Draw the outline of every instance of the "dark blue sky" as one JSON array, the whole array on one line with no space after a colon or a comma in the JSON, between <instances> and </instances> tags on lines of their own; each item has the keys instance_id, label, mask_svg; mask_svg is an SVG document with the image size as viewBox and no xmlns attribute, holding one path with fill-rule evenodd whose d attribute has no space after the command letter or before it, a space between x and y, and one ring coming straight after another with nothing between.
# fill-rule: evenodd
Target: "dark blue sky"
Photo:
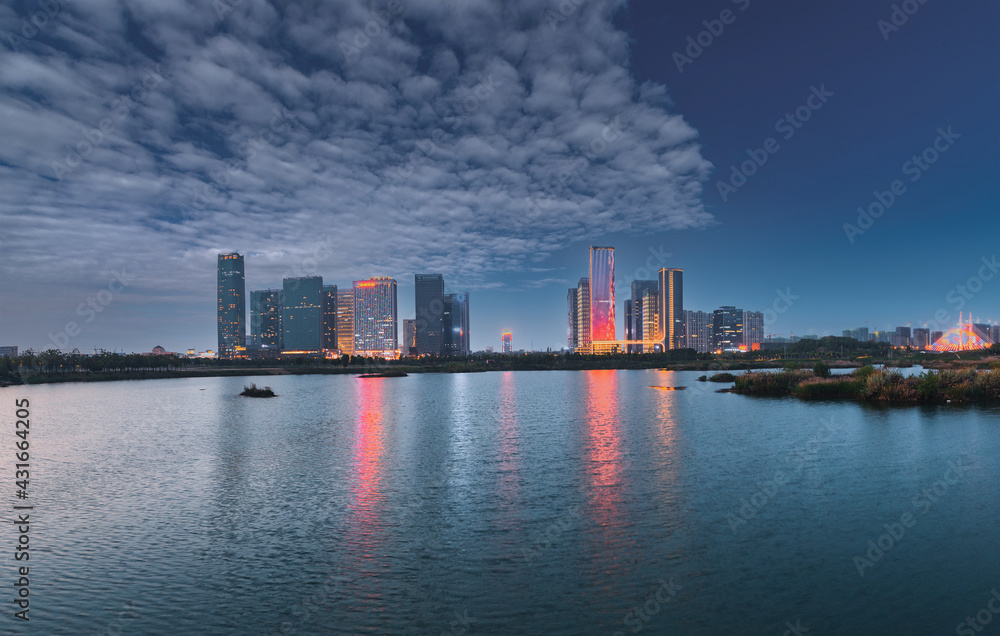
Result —
<instances>
[{"instance_id":1,"label":"dark blue sky","mask_svg":"<svg viewBox=\"0 0 1000 636\"><path fill-rule=\"evenodd\" d=\"M0 124L5 142L0 150L1 343L45 349L71 320L81 328L65 347L147 350L158 343L172 350L215 348L215 253L234 250L247 254L247 289L277 287L284 274L316 273L338 285L372 275L391 275L400 281L400 319L413 314L412 273L443 272L448 288L472 290L472 347L498 346L500 329L513 329L516 347L558 348L565 343L565 289L586 273L588 244L617 247L619 333L627 284L647 264L685 269L685 307L709 311L725 303L763 311L790 294L794 301L765 331L776 334L838 333L850 325L875 329L936 319L945 328L970 308L978 320L1000 320L1000 280L989 280L1000 234L1000 2L929 0L885 38L878 22L892 20L893 2L682 1L482 2L450 7L428 0L368 4L248 0L220 15L210 3L177 0L153 5L129 1L66 5L35 36L5 41L0 53ZM895 200L862 234L844 229L897 180ZM19 3L0 8L0 32L18 34L36 5ZM718 186L748 159L748 149L767 160L723 199ZM926 170L906 163L937 143ZM130 285L102 292L124 267ZM795 128L775 123L801 107ZM99 313L80 305L102 294ZM71 152L95 147L77 166ZM680 71L675 54L695 53ZM709 45L688 52L688 37Z\"/></svg>"}]
</instances>

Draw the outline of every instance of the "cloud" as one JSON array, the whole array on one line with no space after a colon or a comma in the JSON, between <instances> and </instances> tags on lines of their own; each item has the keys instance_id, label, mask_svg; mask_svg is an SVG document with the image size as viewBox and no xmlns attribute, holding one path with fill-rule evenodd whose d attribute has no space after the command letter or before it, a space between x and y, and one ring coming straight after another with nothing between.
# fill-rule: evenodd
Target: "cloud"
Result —
<instances>
[{"instance_id":1,"label":"cloud","mask_svg":"<svg viewBox=\"0 0 1000 636\"><path fill-rule=\"evenodd\" d=\"M337 282L383 273L401 278L417 271L441 271L462 288L489 289L501 272L526 271L566 244L614 232L647 232L703 227L714 222L699 201L711 165L701 157L696 131L671 108L663 86L636 83L629 71L628 39L611 20L624 3L586 0L558 23L548 2L481 0L451 3L423 0L277 3L273 2L92 1L68 3L36 37L0 54L0 111L5 143L0 146L1 269L6 292L29 302L43 293L75 299L78 292L99 285L108 270L128 263L137 269L137 297L150 302L188 292L214 297L215 253L234 249L248 254L248 286L279 285L281 276L323 254L316 270ZM19 29L21 17L5 12L3 31Z\"/></svg>"}]
</instances>

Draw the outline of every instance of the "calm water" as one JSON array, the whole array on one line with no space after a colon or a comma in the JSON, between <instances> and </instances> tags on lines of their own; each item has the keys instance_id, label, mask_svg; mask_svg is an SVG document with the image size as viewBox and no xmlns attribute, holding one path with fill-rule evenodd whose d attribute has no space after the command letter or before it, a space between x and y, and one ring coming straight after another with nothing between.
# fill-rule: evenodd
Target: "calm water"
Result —
<instances>
[{"instance_id":1,"label":"calm water","mask_svg":"<svg viewBox=\"0 0 1000 636\"><path fill-rule=\"evenodd\" d=\"M266 401L238 397L244 377L4 388L0 393L4 436L13 439L14 398L30 397L32 409L31 623L12 621L14 531L3 524L3 633L46 634L632 634L782 634L797 624L817 634L954 634L958 623L987 608L992 589L1000 587L1000 410L995 408L921 407L882 409L847 403L812 403L715 393L721 385L695 382L699 372L596 371L425 375L368 381L347 376L278 376L265 379L280 396ZM12 444L3 441L0 465L7 502L12 503ZM857 563L887 529L901 533L875 561ZM982 633L1000 633L999 615ZM684 391L663 391L653 386L688 386Z\"/></svg>"}]
</instances>

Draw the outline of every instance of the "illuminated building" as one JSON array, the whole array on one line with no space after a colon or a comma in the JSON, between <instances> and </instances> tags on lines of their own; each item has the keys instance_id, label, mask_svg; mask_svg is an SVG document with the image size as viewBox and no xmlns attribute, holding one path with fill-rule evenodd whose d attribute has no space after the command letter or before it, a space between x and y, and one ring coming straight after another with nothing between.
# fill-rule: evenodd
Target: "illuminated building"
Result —
<instances>
[{"instance_id":1,"label":"illuminated building","mask_svg":"<svg viewBox=\"0 0 1000 636\"><path fill-rule=\"evenodd\" d=\"M643 299L648 290L657 293L658 287L658 280L634 280L631 284L631 291L632 309L631 324L632 336L628 340L656 340L656 332L660 326L648 333L644 327L644 308ZM644 352L644 345L629 345L629 349L633 352Z\"/></svg>"},{"instance_id":2,"label":"illuminated building","mask_svg":"<svg viewBox=\"0 0 1000 636\"><path fill-rule=\"evenodd\" d=\"M911 331L910 327L896 327L895 331L892 335L892 345L896 347L905 347L910 346L911 335Z\"/></svg>"},{"instance_id":3,"label":"illuminated building","mask_svg":"<svg viewBox=\"0 0 1000 636\"><path fill-rule=\"evenodd\" d=\"M616 341L614 271L614 248L591 246L590 251L590 266L589 270L590 292L590 315L589 336L591 341Z\"/></svg>"},{"instance_id":4,"label":"illuminated building","mask_svg":"<svg viewBox=\"0 0 1000 636\"><path fill-rule=\"evenodd\" d=\"M762 343L764 340L764 314L761 312L745 311L743 321L743 336L741 344L746 346L748 349L752 349L753 345Z\"/></svg>"},{"instance_id":5,"label":"illuminated building","mask_svg":"<svg viewBox=\"0 0 1000 636\"><path fill-rule=\"evenodd\" d=\"M624 313L625 335L625 339L628 341L634 340L633 321L633 301L627 298L624 302ZM634 352L634 345L628 345L625 352L632 353Z\"/></svg>"},{"instance_id":6,"label":"illuminated building","mask_svg":"<svg viewBox=\"0 0 1000 636\"><path fill-rule=\"evenodd\" d=\"M508 331L502 331L502 352L505 356L511 354L512 348L512 332Z\"/></svg>"},{"instance_id":7,"label":"illuminated building","mask_svg":"<svg viewBox=\"0 0 1000 636\"><path fill-rule=\"evenodd\" d=\"M639 300L637 314L640 319L638 326L643 341L662 341L660 331L660 308L659 295L656 289L645 289ZM640 345L643 353L654 353L657 345L645 345Z\"/></svg>"},{"instance_id":8,"label":"illuminated building","mask_svg":"<svg viewBox=\"0 0 1000 636\"><path fill-rule=\"evenodd\" d=\"M913 331L912 342L913 346L919 349L926 349L930 344L930 330L927 328L914 328Z\"/></svg>"},{"instance_id":9,"label":"illuminated building","mask_svg":"<svg viewBox=\"0 0 1000 636\"><path fill-rule=\"evenodd\" d=\"M743 342L743 310L732 306L724 306L719 309L715 310L713 314L713 350L723 352L738 351Z\"/></svg>"},{"instance_id":10,"label":"illuminated building","mask_svg":"<svg viewBox=\"0 0 1000 636\"><path fill-rule=\"evenodd\" d=\"M338 342L337 333L337 306L338 290L336 285L322 285L323 309L323 329L322 348L325 350L336 350Z\"/></svg>"},{"instance_id":11,"label":"illuminated building","mask_svg":"<svg viewBox=\"0 0 1000 636\"><path fill-rule=\"evenodd\" d=\"M236 252L218 254L217 276L218 284L218 349L221 358L241 357L246 348L246 332L245 317L246 313L244 257Z\"/></svg>"},{"instance_id":12,"label":"illuminated building","mask_svg":"<svg viewBox=\"0 0 1000 636\"><path fill-rule=\"evenodd\" d=\"M469 292L446 294L443 299L444 312L443 333L443 351L445 355L467 355L471 353L469 341Z\"/></svg>"},{"instance_id":13,"label":"illuminated building","mask_svg":"<svg viewBox=\"0 0 1000 636\"><path fill-rule=\"evenodd\" d=\"M958 326L944 333L930 345L929 350L936 351L962 351L982 349L991 345L971 322L971 313L967 323L964 319L961 311Z\"/></svg>"},{"instance_id":14,"label":"illuminated building","mask_svg":"<svg viewBox=\"0 0 1000 636\"><path fill-rule=\"evenodd\" d=\"M569 349L574 349L578 346L579 342L578 288L569 288L567 294L567 345Z\"/></svg>"},{"instance_id":15,"label":"illuminated building","mask_svg":"<svg viewBox=\"0 0 1000 636\"><path fill-rule=\"evenodd\" d=\"M283 337L282 322L282 299L283 291L279 289L268 289L251 291L250 321L251 327L251 346L255 348L265 348L279 350L282 346Z\"/></svg>"},{"instance_id":16,"label":"illuminated building","mask_svg":"<svg viewBox=\"0 0 1000 636\"><path fill-rule=\"evenodd\" d=\"M394 279L387 277L374 277L367 280L355 281L353 285L354 299L354 351L355 355L380 356L397 350L397 285ZM417 331L419 339L420 319L418 315Z\"/></svg>"},{"instance_id":17,"label":"illuminated building","mask_svg":"<svg viewBox=\"0 0 1000 636\"><path fill-rule=\"evenodd\" d=\"M993 343L991 325L983 323L972 323L972 327L981 339L991 344Z\"/></svg>"},{"instance_id":18,"label":"illuminated building","mask_svg":"<svg viewBox=\"0 0 1000 636\"><path fill-rule=\"evenodd\" d=\"M322 278L318 276L283 278L283 297L282 320L283 339L282 350L288 352L317 352L323 349L323 333L324 301Z\"/></svg>"},{"instance_id":19,"label":"illuminated building","mask_svg":"<svg viewBox=\"0 0 1000 636\"><path fill-rule=\"evenodd\" d=\"M678 268L662 268L659 273L659 293L660 297L659 320L660 337L663 343L663 350L679 348L683 331L683 270Z\"/></svg>"},{"instance_id":20,"label":"illuminated building","mask_svg":"<svg viewBox=\"0 0 1000 636\"><path fill-rule=\"evenodd\" d=\"M337 349L344 355L349 355L353 354L354 348L354 293L353 289L337 290L337 304L336 308L337 324Z\"/></svg>"},{"instance_id":21,"label":"illuminated building","mask_svg":"<svg viewBox=\"0 0 1000 636\"><path fill-rule=\"evenodd\" d=\"M442 274L416 274L414 278L415 288L415 312L417 323L416 339L418 354L442 355L443 351L444 333L444 283Z\"/></svg>"},{"instance_id":22,"label":"illuminated building","mask_svg":"<svg viewBox=\"0 0 1000 636\"><path fill-rule=\"evenodd\" d=\"M713 350L713 315L707 312L686 310L683 313L685 326L682 340L684 348L692 349L700 353L706 353Z\"/></svg>"},{"instance_id":23,"label":"illuminated building","mask_svg":"<svg viewBox=\"0 0 1000 636\"><path fill-rule=\"evenodd\" d=\"M400 348L402 355L407 356L416 355L416 319L403 319L403 323L402 332L403 336Z\"/></svg>"},{"instance_id":24,"label":"illuminated building","mask_svg":"<svg viewBox=\"0 0 1000 636\"><path fill-rule=\"evenodd\" d=\"M931 334L930 340L932 345L942 338L944 331L933 330Z\"/></svg>"},{"instance_id":25,"label":"illuminated building","mask_svg":"<svg viewBox=\"0 0 1000 636\"><path fill-rule=\"evenodd\" d=\"M590 308L590 282L589 278L581 278L578 283L577 294L577 348L585 348L589 346L591 342L591 338L590 321L591 317Z\"/></svg>"}]
</instances>

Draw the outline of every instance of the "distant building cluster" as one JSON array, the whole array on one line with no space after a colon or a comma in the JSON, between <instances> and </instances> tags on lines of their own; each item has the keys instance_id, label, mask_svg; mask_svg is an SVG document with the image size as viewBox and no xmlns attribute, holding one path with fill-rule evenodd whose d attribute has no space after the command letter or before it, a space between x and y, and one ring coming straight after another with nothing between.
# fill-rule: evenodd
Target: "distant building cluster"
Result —
<instances>
[{"instance_id":1,"label":"distant building cluster","mask_svg":"<svg viewBox=\"0 0 1000 636\"><path fill-rule=\"evenodd\" d=\"M470 353L469 292L445 294L443 276L439 274L416 274L415 281L416 319L404 319L402 333L398 329L397 282L388 276L354 281L349 289L338 289L338 285L325 285L321 276L292 277L283 279L281 288L250 291L249 336L246 327L244 257L236 252L218 255L218 342L220 358L360 355L386 358L411 355L464 355Z\"/></svg>"},{"instance_id":2,"label":"distant building cluster","mask_svg":"<svg viewBox=\"0 0 1000 636\"><path fill-rule=\"evenodd\" d=\"M1000 341L1000 325L994 324L972 322L971 314L967 321L961 314L958 326L947 331L935 330L925 327L912 328L908 326L898 326L890 330L868 332L868 327L854 328L843 330L842 335L863 342L871 342L888 344L894 347L910 347L921 350L946 351L984 348Z\"/></svg>"}]
</instances>

